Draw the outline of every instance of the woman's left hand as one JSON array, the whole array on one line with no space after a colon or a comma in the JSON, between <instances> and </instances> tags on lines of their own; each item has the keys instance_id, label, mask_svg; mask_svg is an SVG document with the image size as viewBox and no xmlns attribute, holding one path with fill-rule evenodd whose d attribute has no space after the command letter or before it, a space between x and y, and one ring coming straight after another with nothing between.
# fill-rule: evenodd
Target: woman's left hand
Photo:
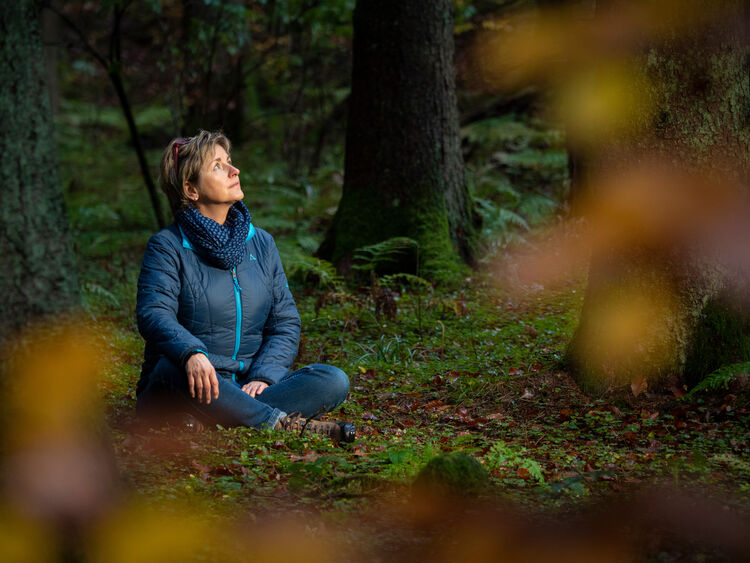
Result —
<instances>
[{"instance_id":1,"label":"woman's left hand","mask_svg":"<svg viewBox=\"0 0 750 563\"><path fill-rule=\"evenodd\" d=\"M252 397L259 395L268 387L268 384L260 381L252 381L242 386L242 391L243 391Z\"/></svg>"}]
</instances>

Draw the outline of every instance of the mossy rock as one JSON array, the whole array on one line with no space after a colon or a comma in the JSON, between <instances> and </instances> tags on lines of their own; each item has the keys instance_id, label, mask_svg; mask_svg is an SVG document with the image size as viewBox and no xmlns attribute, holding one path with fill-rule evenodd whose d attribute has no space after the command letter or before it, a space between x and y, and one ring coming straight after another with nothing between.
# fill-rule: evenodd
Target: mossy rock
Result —
<instances>
[{"instance_id":1,"label":"mossy rock","mask_svg":"<svg viewBox=\"0 0 750 563\"><path fill-rule=\"evenodd\" d=\"M489 475L485 467L473 457L461 452L453 452L446 454L442 454L432 458L420 472L414 483L416 488L426 489L446 493L458 495L475 495L485 490L489 483Z\"/></svg>"}]
</instances>

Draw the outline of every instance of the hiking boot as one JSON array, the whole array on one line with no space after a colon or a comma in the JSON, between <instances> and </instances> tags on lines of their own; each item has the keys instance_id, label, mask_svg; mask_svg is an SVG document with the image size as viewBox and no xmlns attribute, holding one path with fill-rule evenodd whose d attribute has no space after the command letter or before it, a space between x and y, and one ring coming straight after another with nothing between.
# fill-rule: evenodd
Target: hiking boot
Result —
<instances>
[{"instance_id":1,"label":"hiking boot","mask_svg":"<svg viewBox=\"0 0 750 563\"><path fill-rule=\"evenodd\" d=\"M324 435L329 437L335 442L350 442L354 441L356 432L353 424L349 422L335 421L324 421L302 418L299 413L293 413L281 418L275 427L276 430L297 431L301 434L307 432Z\"/></svg>"},{"instance_id":2,"label":"hiking boot","mask_svg":"<svg viewBox=\"0 0 750 563\"><path fill-rule=\"evenodd\" d=\"M194 433L199 433L204 432L205 428L202 422L191 414L186 412L180 414L179 426L181 427L183 431Z\"/></svg>"}]
</instances>

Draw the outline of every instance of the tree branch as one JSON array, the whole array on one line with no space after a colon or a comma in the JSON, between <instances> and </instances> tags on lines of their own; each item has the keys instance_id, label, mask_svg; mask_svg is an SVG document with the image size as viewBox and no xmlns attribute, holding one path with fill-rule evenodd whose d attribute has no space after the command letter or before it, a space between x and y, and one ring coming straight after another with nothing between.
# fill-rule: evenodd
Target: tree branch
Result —
<instances>
[{"instance_id":1,"label":"tree branch","mask_svg":"<svg viewBox=\"0 0 750 563\"><path fill-rule=\"evenodd\" d=\"M56 8L50 5L44 6L58 16L67 26L70 29L77 35L83 48L100 63L105 70L108 70L109 62L106 58L97 51L94 48L90 43L85 35L76 24Z\"/></svg>"}]
</instances>

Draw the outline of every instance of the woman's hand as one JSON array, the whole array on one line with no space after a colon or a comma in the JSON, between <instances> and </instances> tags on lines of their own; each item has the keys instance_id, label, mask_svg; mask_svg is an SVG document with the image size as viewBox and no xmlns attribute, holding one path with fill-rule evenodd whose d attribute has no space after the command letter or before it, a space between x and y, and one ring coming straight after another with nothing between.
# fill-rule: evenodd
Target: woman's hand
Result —
<instances>
[{"instance_id":1,"label":"woman's hand","mask_svg":"<svg viewBox=\"0 0 750 563\"><path fill-rule=\"evenodd\" d=\"M206 356L202 353L195 353L187 359L186 368L187 378L191 396L206 404L210 404L212 396L216 400L219 396L219 384L215 369Z\"/></svg>"},{"instance_id":2,"label":"woman's hand","mask_svg":"<svg viewBox=\"0 0 750 563\"><path fill-rule=\"evenodd\" d=\"M252 381L242 386L242 391L243 391L252 397L259 395L268 387L268 384L260 381Z\"/></svg>"}]
</instances>

